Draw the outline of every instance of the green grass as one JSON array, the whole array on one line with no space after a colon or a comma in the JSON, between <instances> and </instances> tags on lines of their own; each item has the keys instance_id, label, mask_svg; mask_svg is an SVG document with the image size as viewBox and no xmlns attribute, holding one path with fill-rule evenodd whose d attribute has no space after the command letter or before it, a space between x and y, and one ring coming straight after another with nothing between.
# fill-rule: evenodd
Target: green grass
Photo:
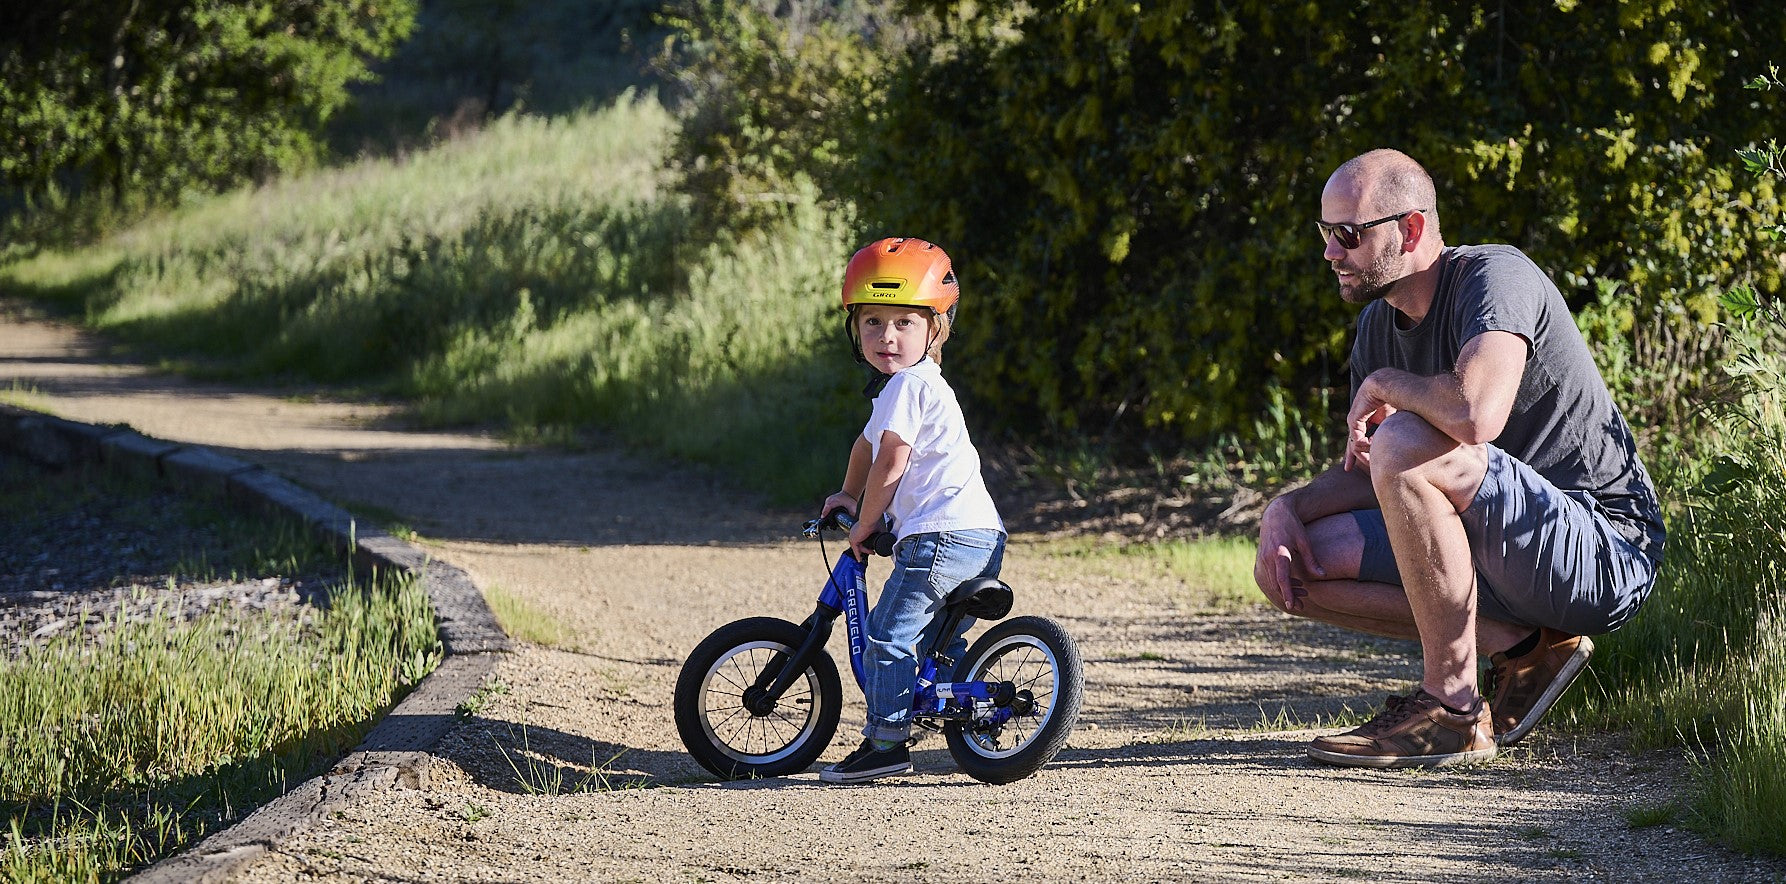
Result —
<instances>
[{"instance_id":1,"label":"green grass","mask_svg":"<svg viewBox=\"0 0 1786 884\"><path fill-rule=\"evenodd\" d=\"M1257 542L1249 538L1209 536L1199 538L1117 543L1088 538L1050 541L1037 546L1043 554L1082 561L1110 574L1174 579L1182 583L1186 598L1195 604L1229 612L1263 602L1252 576Z\"/></svg>"},{"instance_id":2,"label":"green grass","mask_svg":"<svg viewBox=\"0 0 1786 884\"><path fill-rule=\"evenodd\" d=\"M1306 719L1285 705L1281 705L1273 712L1260 705L1258 719L1249 725L1220 728L1211 726L1206 715L1178 715L1159 729L1147 733L1146 742L1161 743L1207 739L1227 734L1241 733L1264 734L1311 730L1348 729L1363 724L1375 714L1376 710L1369 708L1356 710L1346 703L1337 711L1325 715L1317 713Z\"/></svg>"},{"instance_id":3,"label":"green grass","mask_svg":"<svg viewBox=\"0 0 1786 884\"><path fill-rule=\"evenodd\" d=\"M112 879L180 848L236 820L352 747L402 692L433 668L440 648L425 592L412 581L381 577L351 585L341 564L328 606L275 613L218 609L190 621L163 607L140 619L114 615L94 636L77 629L28 645L0 666L0 809L8 823L0 835L0 876L13 880ZM51 520L105 507L108 530L127 537L151 507L170 508L194 530L165 532L169 540L193 545L161 552L174 584L229 574L245 580L317 569L318 548L289 527L243 522L202 502L130 501L135 493L90 474L31 475L9 466L0 485L9 500L36 500L35 518Z\"/></svg>"},{"instance_id":4,"label":"green grass","mask_svg":"<svg viewBox=\"0 0 1786 884\"><path fill-rule=\"evenodd\" d=\"M1641 746L1679 745L1692 753L1695 789L1682 813L1683 821L1741 850L1786 855L1786 674L1786 620L1780 599L1786 588L1780 569L1786 562L1781 533L1762 527L1781 518L1781 494L1775 491L1772 500L1742 499L1714 502L1677 521L1654 597L1628 626L1601 638L1585 687L1571 693L1556 715L1588 725L1629 730Z\"/></svg>"},{"instance_id":5,"label":"green grass","mask_svg":"<svg viewBox=\"0 0 1786 884\"><path fill-rule=\"evenodd\" d=\"M510 728L510 746L496 739L495 746L509 767L515 784L524 794L553 797L565 794L607 792L649 788L655 785L651 774L635 775L620 774L613 770L613 764L625 754L625 749L603 760L591 748L591 758L587 766L568 766L560 760L547 757L532 747L525 722L518 729Z\"/></svg>"},{"instance_id":6,"label":"green grass","mask_svg":"<svg viewBox=\"0 0 1786 884\"><path fill-rule=\"evenodd\" d=\"M565 427L594 425L656 452L720 465L781 503L806 502L833 484L865 405L851 394L861 381L835 323L834 277L850 252L847 212L821 211L810 192L773 228L742 236L691 228L683 199L667 191L662 155L674 121L655 99L628 94L606 107L551 120L510 115L466 137L399 159L374 159L239 190L150 219L83 249L42 253L0 267L0 293L56 304L172 367L202 375L262 380L299 379L408 400L418 418L432 424L496 424L524 441L568 438Z\"/></svg>"},{"instance_id":7,"label":"green grass","mask_svg":"<svg viewBox=\"0 0 1786 884\"><path fill-rule=\"evenodd\" d=\"M358 501L353 501L346 504L347 508L363 521L368 520L377 524L390 534L408 543L422 543L424 540L418 532L407 524L404 516L389 507Z\"/></svg>"},{"instance_id":8,"label":"green grass","mask_svg":"<svg viewBox=\"0 0 1786 884\"><path fill-rule=\"evenodd\" d=\"M14 379L5 387L0 389L0 403L47 413L43 406L44 398L39 390L34 386Z\"/></svg>"},{"instance_id":9,"label":"green grass","mask_svg":"<svg viewBox=\"0 0 1786 884\"><path fill-rule=\"evenodd\" d=\"M1678 745L1689 753L1696 784L1682 811L1683 822L1742 850L1786 856L1786 600L1786 394L1786 357L1780 356L1786 321L1776 306L1765 309L1754 323L1733 322L1729 329L1738 344L1727 366L1736 383L1710 408L1717 432L1699 454L1698 472L1686 471L1664 484L1664 499L1675 502L1664 561L1653 595L1630 624L1600 639L1586 688L1570 694L1560 712L1589 724L1630 730L1642 745Z\"/></svg>"},{"instance_id":10,"label":"green grass","mask_svg":"<svg viewBox=\"0 0 1786 884\"><path fill-rule=\"evenodd\" d=\"M11 821L0 866L9 878L109 877L152 861L228 824L316 771L316 765L350 749L402 691L430 670L439 651L425 594L411 583L388 584L370 591L338 589L327 612L308 624L274 616L209 615L187 623L164 611L142 622L113 621L100 643L71 632L0 665L0 736L6 760L0 767L0 803Z\"/></svg>"},{"instance_id":11,"label":"green grass","mask_svg":"<svg viewBox=\"0 0 1786 884\"><path fill-rule=\"evenodd\" d=\"M506 634L516 639L548 647L565 647L567 640L566 631L561 621L540 610L525 599L500 585L492 584L485 591L484 595L493 613Z\"/></svg>"},{"instance_id":12,"label":"green grass","mask_svg":"<svg viewBox=\"0 0 1786 884\"><path fill-rule=\"evenodd\" d=\"M495 697L508 694L511 688L497 676L489 676L481 686L468 697L457 705L455 712L458 716L467 717L479 715L492 701Z\"/></svg>"},{"instance_id":13,"label":"green grass","mask_svg":"<svg viewBox=\"0 0 1786 884\"><path fill-rule=\"evenodd\" d=\"M1626 822L1633 828L1648 828L1666 824L1673 821L1679 813L1679 806L1671 802L1641 803L1625 810Z\"/></svg>"}]
</instances>

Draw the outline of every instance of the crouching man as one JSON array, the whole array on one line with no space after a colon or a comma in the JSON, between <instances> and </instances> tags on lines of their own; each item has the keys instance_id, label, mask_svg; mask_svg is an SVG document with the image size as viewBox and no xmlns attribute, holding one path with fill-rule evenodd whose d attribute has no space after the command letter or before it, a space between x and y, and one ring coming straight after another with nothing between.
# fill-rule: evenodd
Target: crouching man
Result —
<instances>
[{"instance_id":1,"label":"crouching man","mask_svg":"<svg viewBox=\"0 0 1786 884\"><path fill-rule=\"evenodd\" d=\"M1615 404L1556 286L1524 253L1507 245L1444 246L1433 181L1417 162L1396 150L1376 150L1352 159L1334 172L1322 193L1319 229L1343 300L1363 306L1351 355L1351 401L1344 458L1310 483L1272 500L1262 518L1254 578L1273 605L1287 612L1371 633L1420 641L1424 675L1411 696L1392 696L1380 714L1354 731L1313 740L1308 754L1329 763L1378 767L1431 766L1487 759L1528 733L1587 664L1595 636L1628 621L1650 593L1662 554L1664 529L1653 484L1638 456L1633 435ZM1479 691L1477 655L1489 654L1490 669Z\"/></svg>"}]
</instances>

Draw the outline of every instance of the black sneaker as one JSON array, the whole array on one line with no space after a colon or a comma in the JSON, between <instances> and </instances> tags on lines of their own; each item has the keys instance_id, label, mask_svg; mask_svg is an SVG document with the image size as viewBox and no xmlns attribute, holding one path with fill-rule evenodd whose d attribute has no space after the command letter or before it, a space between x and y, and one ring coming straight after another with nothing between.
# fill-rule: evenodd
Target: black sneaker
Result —
<instances>
[{"instance_id":1,"label":"black sneaker","mask_svg":"<svg viewBox=\"0 0 1786 884\"><path fill-rule=\"evenodd\" d=\"M871 740L865 739L860 746L842 761L821 770L820 780L827 783L843 784L864 782L884 776L910 772L912 768L908 746L903 743L886 750L876 750Z\"/></svg>"}]
</instances>

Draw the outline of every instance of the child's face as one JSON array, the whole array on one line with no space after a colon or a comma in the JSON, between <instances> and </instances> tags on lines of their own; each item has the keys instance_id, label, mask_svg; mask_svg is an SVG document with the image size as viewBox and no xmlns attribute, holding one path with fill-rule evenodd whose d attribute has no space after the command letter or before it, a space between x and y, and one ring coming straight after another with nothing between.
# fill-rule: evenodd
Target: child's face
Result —
<instances>
[{"instance_id":1,"label":"child's face","mask_svg":"<svg viewBox=\"0 0 1786 884\"><path fill-rule=\"evenodd\" d=\"M893 305L865 305L857 309L856 324L864 356L868 363L881 372L889 375L910 367L923 359L929 345L930 327L928 311Z\"/></svg>"}]
</instances>

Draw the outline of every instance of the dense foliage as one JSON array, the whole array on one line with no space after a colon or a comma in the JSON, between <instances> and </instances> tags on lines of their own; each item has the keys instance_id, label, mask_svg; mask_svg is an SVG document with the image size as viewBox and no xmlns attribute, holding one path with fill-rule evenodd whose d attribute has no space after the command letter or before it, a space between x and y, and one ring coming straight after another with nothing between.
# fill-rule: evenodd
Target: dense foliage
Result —
<instances>
[{"instance_id":1,"label":"dense foliage","mask_svg":"<svg viewBox=\"0 0 1786 884\"><path fill-rule=\"evenodd\" d=\"M1732 179L1726 157L1761 137L1766 115L1738 87L1759 65L1749 48L1786 43L1786 7L1719 0L1634 0L1616 5L1547 0L1429 4L1177 0L1153 4L1048 4L1026 17L992 18L972 4L941 0L899 53L874 52L866 86L820 77L826 58L788 49L698 111L723 110L731 132L782 132L781 115L824 122L810 106L845 89L869 106L836 117L838 129L798 138L803 147L838 140L833 151L780 151L777 167L813 168L833 198L860 207L865 237L898 231L936 238L957 256L966 299L957 348L978 414L1024 430L1194 441L1244 425L1276 401L1319 408L1321 392L1342 385L1349 315L1319 261L1313 220L1324 179L1340 161L1374 146L1398 146L1424 162L1438 179L1447 242L1508 241L1527 249L1562 285L1609 359L1624 358L1612 380L1641 423L1666 424L1714 359L1706 334L1720 283L1745 279L1767 294L1781 290L1779 255L1738 234L1751 212L1780 217L1776 182ZM707 40L710 51L754 58L774 43L757 39ZM712 142L684 140L684 165L719 161ZM698 197L744 186L690 178ZM777 104L776 89L800 96Z\"/></svg>"},{"instance_id":2,"label":"dense foliage","mask_svg":"<svg viewBox=\"0 0 1786 884\"><path fill-rule=\"evenodd\" d=\"M700 225L742 230L760 227L796 209L803 189L816 183L833 194L845 188L854 139L876 104L875 81L904 50L912 35L885 3L871 1L773 0L672 0L659 19L673 31L652 62L685 109L670 159Z\"/></svg>"},{"instance_id":3,"label":"dense foliage","mask_svg":"<svg viewBox=\"0 0 1786 884\"><path fill-rule=\"evenodd\" d=\"M8 4L0 24L0 189L31 201L75 189L104 194L112 204L169 198L188 190L208 190L291 167L311 158L322 123L347 100L349 84L366 78L368 61L386 55L411 29L416 0L208 0L196 3L171 0L79 0L53 4Z\"/></svg>"}]
</instances>

